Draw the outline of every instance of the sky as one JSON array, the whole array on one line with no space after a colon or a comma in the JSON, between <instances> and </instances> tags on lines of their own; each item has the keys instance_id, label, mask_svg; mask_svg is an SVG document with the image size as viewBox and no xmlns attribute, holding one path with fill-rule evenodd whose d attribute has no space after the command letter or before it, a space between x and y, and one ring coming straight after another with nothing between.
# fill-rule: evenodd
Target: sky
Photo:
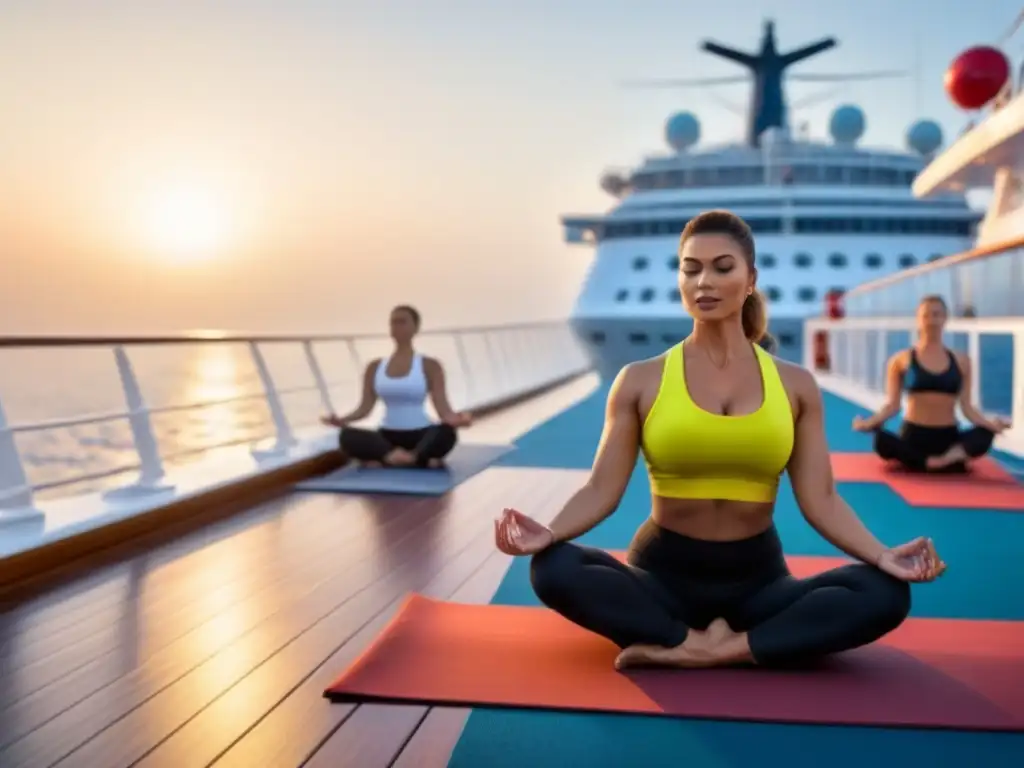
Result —
<instances>
[{"instance_id":1,"label":"sky","mask_svg":"<svg viewBox=\"0 0 1024 768\"><path fill-rule=\"evenodd\" d=\"M145 0L3 0L0 14L0 334L165 332L201 328L262 332L363 332L384 329L389 306L412 302L430 326L464 326L567 316L592 253L563 243L559 215L604 211L614 202L597 185L604 169L636 165L646 154L664 151L663 122L675 110L688 109L701 119L703 136L716 143L741 138L745 120L722 106L721 98L745 107L747 85L705 91L628 91L619 84L629 78L732 75L739 69L698 50L706 37L753 52L765 18L773 18L783 52L828 35L839 37L840 47L798 66L804 73L904 69L909 78L845 86L835 97L792 116L824 138L830 113L840 103L858 103L868 115L863 145L902 146L907 127L920 116L938 120L949 138L968 121L944 96L942 74L959 51L976 44L996 43L1020 10L1020 2L944 0L713 0L288 0ZM820 86L792 84L791 100L819 92ZM1018 62L1023 44L1017 36L1006 50Z\"/></svg>"}]
</instances>

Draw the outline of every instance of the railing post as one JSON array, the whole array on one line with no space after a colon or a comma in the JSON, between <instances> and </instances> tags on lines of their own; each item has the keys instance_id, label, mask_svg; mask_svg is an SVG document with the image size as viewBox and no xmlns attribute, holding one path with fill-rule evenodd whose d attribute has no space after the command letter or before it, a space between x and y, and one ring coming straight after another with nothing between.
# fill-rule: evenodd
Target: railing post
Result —
<instances>
[{"instance_id":1,"label":"railing post","mask_svg":"<svg viewBox=\"0 0 1024 768\"><path fill-rule=\"evenodd\" d=\"M875 365L878 376L877 381L883 390L886 385L886 377L887 373L886 366L888 358L887 352L888 348L888 332L884 327L878 331L877 341ZM871 385L874 386L874 380Z\"/></svg>"},{"instance_id":2,"label":"railing post","mask_svg":"<svg viewBox=\"0 0 1024 768\"><path fill-rule=\"evenodd\" d=\"M978 331L970 330L967 333L967 340L968 344L967 355L973 366L974 374L971 378L971 388L970 395L971 401L978 409L984 409L981 397L981 381L982 373L980 343L981 334ZM1013 338L1018 338L1015 334Z\"/></svg>"},{"instance_id":3,"label":"railing post","mask_svg":"<svg viewBox=\"0 0 1024 768\"><path fill-rule=\"evenodd\" d=\"M1000 436L1011 450L1018 456L1024 456L1024 332L1019 331L1013 334L1013 370L1011 374L1012 389L1011 398L1011 427Z\"/></svg>"},{"instance_id":4,"label":"railing post","mask_svg":"<svg viewBox=\"0 0 1024 768\"><path fill-rule=\"evenodd\" d=\"M132 366L127 352L123 346L118 345L113 348L115 360L127 407L127 418L140 463L138 480L133 484L112 489L103 493L103 498L107 500L117 500L130 499L160 493L168 493L174 490L174 485L163 482L165 474L158 444L153 431L149 410L144 401L139 383Z\"/></svg>"},{"instance_id":5,"label":"railing post","mask_svg":"<svg viewBox=\"0 0 1024 768\"><path fill-rule=\"evenodd\" d=\"M274 446L268 450L252 449L251 453L256 460L272 459L284 457L296 442L283 407L280 396L273 381L273 379L258 342L249 341L249 349L265 394L268 407L275 427L276 438Z\"/></svg>"},{"instance_id":6,"label":"railing post","mask_svg":"<svg viewBox=\"0 0 1024 768\"><path fill-rule=\"evenodd\" d=\"M852 337L855 332L853 329L845 329L843 332L843 358L841 375L853 380L853 348Z\"/></svg>"},{"instance_id":7,"label":"railing post","mask_svg":"<svg viewBox=\"0 0 1024 768\"><path fill-rule=\"evenodd\" d=\"M522 387L522 383L524 379L522 362L518 357L518 349L521 345L520 332L516 329L510 329L507 334L508 345L506 349L507 357L511 364L509 367L511 375L509 376L511 391L516 392Z\"/></svg>"},{"instance_id":8,"label":"railing post","mask_svg":"<svg viewBox=\"0 0 1024 768\"><path fill-rule=\"evenodd\" d=\"M469 363L462 334L456 331L453 336L456 352L462 372L464 381L464 402L461 407L464 408L471 408L474 404L473 396L476 394L473 381L472 370Z\"/></svg>"},{"instance_id":9,"label":"railing post","mask_svg":"<svg viewBox=\"0 0 1024 768\"><path fill-rule=\"evenodd\" d=\"M550 328L543 327L533 330L532 334L535 340L537 351L535 358L537 365L541 384L546 385L557 377L552 372L551 360L553 359L554 344L547 341L552 338L557 339L557 334L552 334ZM568 367L572 361L567 356L562 358Z\"/></svg>"},{"instance_id":10,"label":"railing post","mask_svg":"<svg viewBox=\"0 0 1024 768\"><path fill-rule=\"evenodd\" d=\"M803 340L803 359L802 364L809 371L816 372L816 362L814 354L813 345L814 336L817 329L817 320L808 318L804 323L802 328Z\"/></svg>"},{"instance_id":11,"label":"railing post","mask_svg":"<svg viewBox=\"0 0 1024 768\"><path fill-rule=\"evenodd\" d=\"M13 433L7 422L2 403L0 403L0 526L43 519L43 512L35 507L32 487L25 472Z\"/></svg>"},{"instance_id":12,"label":"railing post","mask_svg":"<svg viewBox=\"0 0 1024 768\"><path fill-rule=\"evenodd\" d=\"M307 362L319 393L324 413L329 414L334 413L333 406L330 395L330 391L322 371L311 340L307 340L303 342L303 347Z\"/></svg>"},{"instance_id":13,"label":"railing post","mask_svg":"<svg viewBox=\"0 0 1024 768\"><path fill-rule=\"evenodd\" d=\"M492 397L500 397L505 395L505 391L502 387L502 370L503 366L499 355L499 351L495 346L494 338L500 334L496 331L486 331L482 334L484 342L485 350L490 362L492 373Z\"/></svg>"},{"instance_id":14,"label":"railing post","mask_svg":"<svg viewBox=\"0 0 1024 768\"><path fill-rule=\"evenodd\" d=\"M852 371L853 375L852 377L855 382L863 386L869 386L869 378L867 374L867 332L864 330L859 330L854 334L853 342L852 363L854 367Z\"/></svg>"},{"instance_id":15,"label":"railing post","mask_svg":"<svg viewBox=\"0 0 1024 768\"><path fill-rule=\"evenodd\" d=\"M361 382L362 370L363 364L354 339L347 339L347 346L351 360L355 368L357 383Z\"/></svg>"},{"instance_id":16,"label":"railing post","mask_svg":"<svg viewBox=\"0 0 1024 768\"><path fill-rule=\"evenodd\" d=\"M554 340L548 352L547 365L553 372L559 360L567 360L570 364L573 373L579 364L577 349L571 342L571 336L566 325L554 328ZM560 372L558 378L563 377Z\"/></svg>"},{"instance_id":17,"label":"railing post","mask_svg":"<svg viewBox=\"0 0 1024 768\"><path fill-rule=\"evenodd\" d=\"M524 390L536 386L538 356L532 343L533 329L528 328L518 331L519 345L519 364L523 377L519 387Z\"/></svg>"},{"instance_id":18,"label":"railing post","mask_svg":"<svg viewBox=\"0 0 1024 768\"><path fill-rule=\"evenodd\" d=\"M547 339L551 337L550 329L546 328L535 329L532 333L538 348L538 353L535 357L541 382L545 385L555 378L551 371L549 363L552 350L548 345ZM564 358L565 364L571 364L571 360Z\"/></svg>"}]
</instances>

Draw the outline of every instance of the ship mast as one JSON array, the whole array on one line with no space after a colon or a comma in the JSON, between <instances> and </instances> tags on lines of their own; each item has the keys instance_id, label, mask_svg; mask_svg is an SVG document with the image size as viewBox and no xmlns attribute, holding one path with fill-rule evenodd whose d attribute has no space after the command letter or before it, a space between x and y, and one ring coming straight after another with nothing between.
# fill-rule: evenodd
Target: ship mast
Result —
<instances>
[{"instance_id":1,"label":"ship mast","mask_svg":"<svg viewBox=\"0 0 1024 768\"><path fill-rule=\"evenodd\" d=\"M783 73L789 67L837 46L835 38L825 38L782 55L777 51L773 21L765 21L760 53L751 54L711 41L704 42L702 47L704 51L734 62L750 70L753 77L753 86L746 139L749 146L756 147L760 145L760 136L769 128L786 128L786 103L783 88Z\"/></svg>"}]
</instances>

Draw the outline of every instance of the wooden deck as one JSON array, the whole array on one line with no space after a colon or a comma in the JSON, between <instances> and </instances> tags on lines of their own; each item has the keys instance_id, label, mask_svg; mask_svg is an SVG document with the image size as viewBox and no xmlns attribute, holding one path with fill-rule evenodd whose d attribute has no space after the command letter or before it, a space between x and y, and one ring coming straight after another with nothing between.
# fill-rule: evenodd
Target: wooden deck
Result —
<instances>
[{"instance_id":1,"label":"wooden deck","mask_svg":"<svg viewBox=\"0 0 1024 768\"><path fill-rule=\"evenodd\" d=\"M9 768L165 766L169 768L335 766L445 766L468 713L415 706L329 704L321 692L377 634L409 591L466 602L490 600L511 559L493 549L492 520L503 506L519 506L541 517L551 516L583 480L578 470L491 468L439 499L293 494L61 587L0 615L0 767Z\"/></svg>"}]
</instances>

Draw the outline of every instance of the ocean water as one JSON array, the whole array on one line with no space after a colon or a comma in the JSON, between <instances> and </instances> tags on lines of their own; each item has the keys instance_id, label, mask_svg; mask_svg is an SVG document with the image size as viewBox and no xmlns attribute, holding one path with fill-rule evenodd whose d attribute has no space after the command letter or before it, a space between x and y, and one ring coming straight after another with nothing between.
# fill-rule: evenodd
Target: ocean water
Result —
<instances>
[{"instance_id":1,"label":"ocean water","mask_svg":"<svg viewBox=\"0 0 1024 768\"><path fill-rule=\"evenodd\" d=\"M15 427L14 439L25 472L41 498L75 494L131 483L138 461L127 419L122 415L127 408L111 348L102 347L88 348L0 349L0 400L8 427ZM201 343L184 345L129 347L129 356L147 406L155 411L150 417L165 467L189 462L220 446L255 443L273 438L275 430L253 358L247 344ZM281 401L293 430L315 424L325 409L301 344L275 343L260 345L277 389L284 391ZM358 402L362 368L371 358L388 355L390 342L383 338L361 340L351 348L346 342L319 343L314 347L336 412L353 409ZM465 400L467 389L451 338L426 338L420 349L447 362L449 397L455 405ZM96 417L95 423L22 431L19 426L87 416Z\"/></svg>"}]
</instances>

